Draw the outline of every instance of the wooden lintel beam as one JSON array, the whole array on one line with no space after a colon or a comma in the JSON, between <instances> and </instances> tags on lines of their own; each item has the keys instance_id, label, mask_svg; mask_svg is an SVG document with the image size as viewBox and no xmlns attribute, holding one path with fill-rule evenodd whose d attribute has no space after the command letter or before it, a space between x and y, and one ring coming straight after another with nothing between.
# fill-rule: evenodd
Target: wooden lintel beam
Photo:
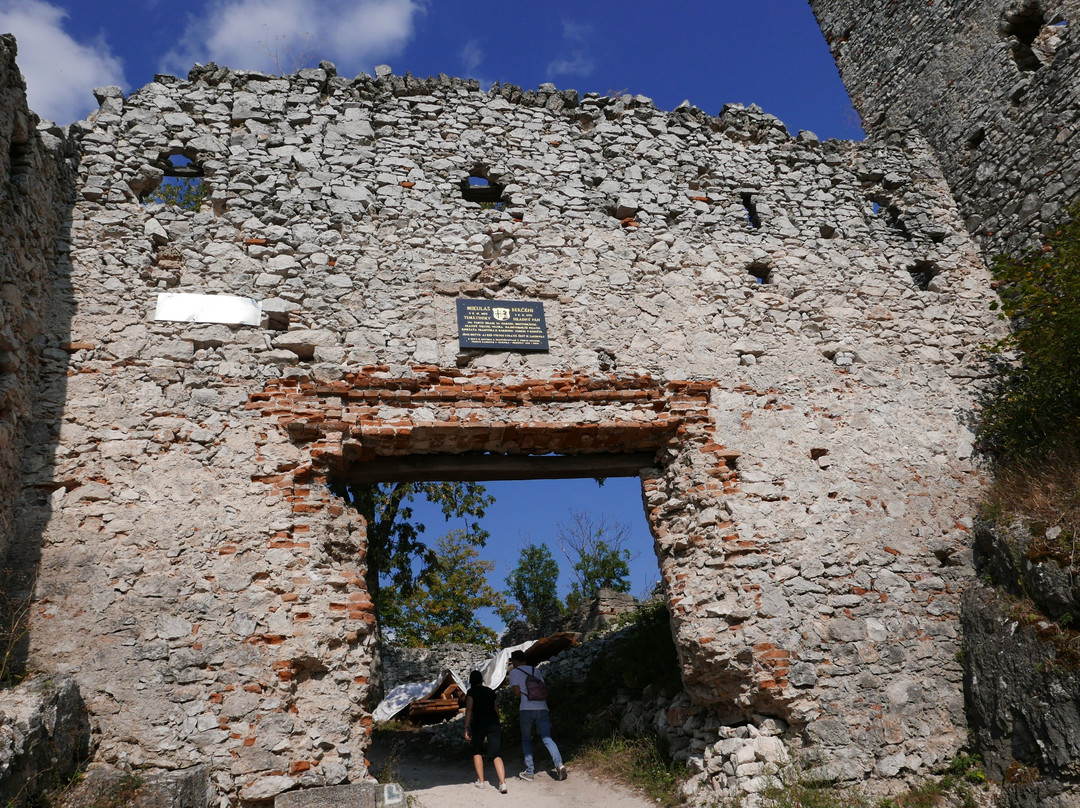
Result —
<instances>
[{"instance_id":1,"label":"wooden lintel beam","mask_svg":"<svg viewBox=\"0 0 1080 808\"><path fill-rule=\"evenodd\" d=\"M650 452L632 453L605 453L574 455L509 455L441 454L380 457L367 462L350 464L341 477L347 483L445 481L477 481L637 476L641 469L655 465L655 454Z\"/></svg>"}]
</instances>

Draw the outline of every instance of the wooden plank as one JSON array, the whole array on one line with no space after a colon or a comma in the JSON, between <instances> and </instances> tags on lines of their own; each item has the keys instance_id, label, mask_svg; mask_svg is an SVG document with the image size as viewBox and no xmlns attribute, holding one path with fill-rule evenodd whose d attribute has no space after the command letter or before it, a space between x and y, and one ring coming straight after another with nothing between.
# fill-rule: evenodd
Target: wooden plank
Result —
<instances>
[{"instance_id":1,"label":"wooden plank","mask_svg":"<svg viewBox=\"0 0 1080 808\"><path fill-rule=\"evenodd\" d=\"M478 481L638 476L641 469L657 465L652 451L631 453L602 453L575 455L520 455L468 454L452 455L440 454L379 457L367 462L350 464L340 476L347 483L446 481Z\"/></svg>"}]
</instances>

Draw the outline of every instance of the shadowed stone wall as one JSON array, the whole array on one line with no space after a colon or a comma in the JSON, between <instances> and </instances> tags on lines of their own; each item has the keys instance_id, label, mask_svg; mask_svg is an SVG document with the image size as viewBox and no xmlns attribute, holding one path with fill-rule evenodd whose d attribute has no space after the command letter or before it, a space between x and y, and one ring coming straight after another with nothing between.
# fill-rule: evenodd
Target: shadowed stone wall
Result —
<instances>
[{"instance_id":1,"label":"shadowed stone wall","mask_svg":"<svg viewBox=\"0 0 1080 808\"><path fill-rule=\"evenodd\" d=\"M1036 246L1059 220L1064 208L1077 199L1080 170L1080 100L1076 78L1080 64L1077 29L1080 24L1080 5L1074 0L940 0L917 4L875 0L810 0L855 106L869 132L883 134L893 128L914 125L928 141L937 156L969 230L990 256Z\"/></svg>"},{"instance_id":2,"label":"shadowed stone wall","mask_svg":"<svg viewBox=\"0 0 1080 808\"><path fill-rule=\"evenodd\" d=\"M34 665L76 676L100 734L99 761L175 769L206 761L223 802L265 799L285 790L363 778L373 614L364 582L364 524L328 492L327 483L381 457L483 451L516 454L652 451L655 463L640 473L685 685L692 697L733 723L782 719L784 745L822 775L848 779L918 775L954 754L965 734L956 639L959 590L972 574L968 514L980 486L965 422L979 383L978 347L994 329L987 275L925 142L907 134L859 144L792 138L774 117L733 105L714 118L695 109L657 110L648 99L498 87L489 92L456 78L338 77L330 64L285 78L204 66L184 80L164 76L126 98L115 87L98 90L100 110L75 128L82 154L71 236L71 269L77 307L69 342L68 389L48 502L28 502L25 517L46 525L31 644ZM459 350L454 305L460 296L544 302L552 350L533 354ZM155 321L158 293L240 294L262 301L259 327ZM142 202L176 153L201 166L212 193L198 213ZM470 172L502 185L505 206L485 208L460 196Z\"/></svg>"},{"instance_id":3,"label":"shadowed stone wall","mask_svg":"<svg viewBox=\"0 0 1080 808\"><path fill-rule=\"evenodd\" d=\"M73 194L75 160L65 133L54 127L42 125L26 105L25 86L15 62L16 44L11 36L0 36L0 677L10 685L26 672L30 641L31 601L40 563L41 532L48 517L50 495L56 486L52 457L60 433L65 394L67 358L72 348L68 335L73 306L66 243ZM40 703L31 686L7 694L8 742L0 745L4 798L27 800L78 763L77 756L57 752L51 744L85 751L86 739L79 745L71 738L60 740L76 724L88 731L76 688L71 681L58 680L55 686L74 695L60 701L71 708L56 720L40 720Z\"/></svg>"},{"instance_id":4,"label":"shadowed stone wall","mask_svg":"<svg viewBox=\"0 0 1080 808\"><path fill-rule=\"evenodd\" d=\"M0 36L0 554L6 571L10 565L9 552L18 544L14 507L20 496L20 464L29 475L48 468L48 452L38 454L37 447L51 447L60 416L63 394L61 386L58 401L42 393L50 385L49 368L67 360L66 318L70 317L70 290L66 284L66 229L73 192L71 167L64 162L67 146L57 128L38 130L38 118L26 107L25 86L15 62L16 48L13 36Z\"/></svg>"}]
</instances>

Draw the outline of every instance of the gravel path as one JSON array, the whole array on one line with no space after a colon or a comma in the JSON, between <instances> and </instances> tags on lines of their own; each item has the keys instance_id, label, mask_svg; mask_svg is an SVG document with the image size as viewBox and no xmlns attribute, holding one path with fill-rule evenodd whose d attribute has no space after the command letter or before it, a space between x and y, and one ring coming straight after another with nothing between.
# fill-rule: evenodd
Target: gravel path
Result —
<instances>
[{"instance_id":1,"label":"gravel path","mask_svg":"<svg viewBox=\"0 0 1080 808\"><path fill-rule=\"evenodd\" d=\"M655 808L655 804L645 797L638 796L621 786L603 781L574 769L572 763L568 767L568 779L562 782L556 781L553 771L539 771L532 782L521 781L516 775L523 767L520 759L507 758L507 795L500 794L496 786L497 780L490 762L486 764L487 785L481 789L474 786L475 774L469 757L456 764L441 760L419 758L401 760L396 765L398 780L407 791L411 808L550 808Z\"/></svg>"}]
</instances>

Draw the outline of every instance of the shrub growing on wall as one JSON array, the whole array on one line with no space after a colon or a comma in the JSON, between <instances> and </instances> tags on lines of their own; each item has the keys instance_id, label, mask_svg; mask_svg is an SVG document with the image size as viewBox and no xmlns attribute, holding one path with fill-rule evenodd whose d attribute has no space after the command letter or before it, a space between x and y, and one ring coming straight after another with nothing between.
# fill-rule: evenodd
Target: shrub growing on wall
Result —
<instances>
[{"instance_id":1,"label":"shrub growing on wall","mask_svg":"<svg viewBox=\"0 0 1080 808\"><path fill-rule=\"evenodd\" d=\"M1001 315L1010 319L1014 329L994 347L999 354L1012 355L1016 361L1005 367L981 419L980 446L1003 465L1028 464L1037 458L1053 455L1076 456L1080 443L1080 206L1074 206L1066 223L1049 240L1041 250L1018 257L1002 257L995 262L994 273L999 285Z\"/></svg>"}]
</instances>

